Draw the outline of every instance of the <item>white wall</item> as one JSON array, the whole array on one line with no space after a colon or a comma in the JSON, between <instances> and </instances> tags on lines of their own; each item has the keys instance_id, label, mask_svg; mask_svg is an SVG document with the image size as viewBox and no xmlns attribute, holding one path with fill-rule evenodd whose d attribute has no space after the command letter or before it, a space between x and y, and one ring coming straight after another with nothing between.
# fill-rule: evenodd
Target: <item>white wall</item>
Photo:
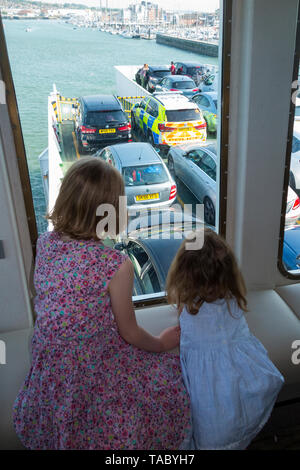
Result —
<instances>
[{"instance_id":1,"label":"white wall","mask_svg":"<svg viewBox=\"0 0 300 470\"><path fill-rule=\"evenodd\" d=\"M134 80L136 72L143 66L141 65L134 66L130 65L131 66L115 66L116 87L118 96L147 96L151 95L143 87L137 84Z\"/></svg>"}]
</instances>

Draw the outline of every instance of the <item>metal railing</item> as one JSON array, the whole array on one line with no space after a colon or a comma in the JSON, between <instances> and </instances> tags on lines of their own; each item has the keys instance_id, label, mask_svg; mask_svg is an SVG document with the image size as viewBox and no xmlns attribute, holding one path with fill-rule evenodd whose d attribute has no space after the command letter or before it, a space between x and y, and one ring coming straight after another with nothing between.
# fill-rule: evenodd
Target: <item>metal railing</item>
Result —
<instances>
[{"instance_id":1,"label":"metal railing","mask_svg":"<svg viewBox=\"0 0 300 470\"><path fill-rule=\"evenodd\" d=\"M146 96L129 96L121 97L119 96L117 97L120 102L125 113L130 117L131 110L132 108L135 104L140 102Z\"/></svg>"}]
</instances>

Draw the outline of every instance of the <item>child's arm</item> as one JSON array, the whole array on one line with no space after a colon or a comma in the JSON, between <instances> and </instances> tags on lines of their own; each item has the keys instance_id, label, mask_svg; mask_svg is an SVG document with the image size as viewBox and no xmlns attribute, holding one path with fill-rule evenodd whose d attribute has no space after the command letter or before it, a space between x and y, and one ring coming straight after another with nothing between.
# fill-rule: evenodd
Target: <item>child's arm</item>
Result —
<instances>
[{"instance_id":1,"label":"child's arm","mask_svg":"<svg viewBox=\"0 0 300 470\"><path fill-rule=\"evenodd\" d=\"M111 299L112 309L118 328L120 334L125 341L141 349L152 352L161 352L173 349L179 345L180 337L180 327L171 327L166 329L157 337L153 336L147 332L137 324L136 318L132 302L132 296L134 277L134 272L131 260L126 260L110 281L108 288Z\"/></svg>"}]
</instances>

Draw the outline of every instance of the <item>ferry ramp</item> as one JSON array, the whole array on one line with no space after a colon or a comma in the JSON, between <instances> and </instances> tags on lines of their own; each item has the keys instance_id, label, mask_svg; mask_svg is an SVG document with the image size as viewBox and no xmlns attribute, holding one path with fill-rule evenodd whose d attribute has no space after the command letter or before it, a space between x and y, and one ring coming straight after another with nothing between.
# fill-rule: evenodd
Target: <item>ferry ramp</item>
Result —
<instances>
[{"instance_id":1,"label":"ferry ramp","mask_svg":"<svg viewBox=\"0 0 300 470\"><path fill-rule=\"evenodd\" d=\"M56 102L56 106L54 108L56 114L57 124L57 128L60 142L61 154L61 163L60 165L64 175L68 169L80 156L76 140L75 131L75 123L74 121L76 110L78 106L78 102L76 98L67 98L59 95Z\"/></svg>"}]
</instances>

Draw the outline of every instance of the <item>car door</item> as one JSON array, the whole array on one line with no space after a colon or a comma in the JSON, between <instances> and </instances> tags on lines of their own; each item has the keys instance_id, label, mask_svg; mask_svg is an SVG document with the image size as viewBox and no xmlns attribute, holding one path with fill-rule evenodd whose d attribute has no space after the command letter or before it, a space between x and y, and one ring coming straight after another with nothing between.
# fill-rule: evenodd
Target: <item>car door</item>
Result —
<instances>
[{"instance_id":1,"label":"car door","mask_svg":"<svg viewBox=\"0 0 300 470\"><path fill-rule=\"evenodd\" d=\"M199 167L198 173L201 179L201 184L199 184L198 197L202 202L206 196L210 198L215 204L216 186L216 163L214 159L206 152L201 151L202 156L197 163L198 169Z\"/></svg>"},{"instance_id":2,"label":"car door","mask_svg":"<svg viewBox=\"0 0 300 470\"><path fill-rule=\"evenodd\" d=\"M137 123L140 128L144 130L144 118L146 111L147 104L149 100L149 98L145 98L147 99L143 99L140 104L138 114L138 121Z\"/></svg>"},{"instance_id":3,"label":"car door","mask_svg":"<svg viewBox=\"0 0 300 470\"><path fill-rule=\"evenodd\" d=\"M176 175L181 180L187 185L190 177L191 168L189 165L188 159L187 155L183 153L179 150L174 149L174 157L173 157Z\"/></svg>"},{"instance_id":4,"label":"car door","mask_svg":"<svg viewBox=\"0 0 300 470\"><path fill-rule=\"evenodd\" d=\"M147 107L148 115L147 128L152 132L153 140L155 141L153 142L158 144L158 138L157 134L153 133L153 131L152 129L155 119L157 119L159 113L158 104L154 99L150 99Z\"/></svg>"},{"instance_id":5,"label":"car door","mask_svg":"<svg viewBox=\"0 0 300 470\"><path fill-rule=\"evenodd\" d=\"M160 92L165 91L166 78L164 78L159 82L158 82L156 86L155 91Z\"/></svg>"},{"instance_id":6,"label":"car door","mask_svg":"<svg viewBox=\"0 0 300 470\"><path fill-rule=\"evenodd\" d=\"M173 88L173 80L170 78L166 78L166 81L164 87L164 91L171 91L169 90Z\"/></svg>"},{"instance_id":7,"label":"car door","mask_svg":"<svg viewBox=\"0 0 300 470\"><path fill-rule=\"evenodd\" d=\"M203 189L201 188L202 182L201 176L198 165L199 160L201 159L204 153L200 150L196 149L192 149L194 150L189 151L184 158L184 164L182 168L182 174L181 179L190 190L194 193L197 198L199 198L198 195L203 193Z\"/></svg>"}]
</instances>

